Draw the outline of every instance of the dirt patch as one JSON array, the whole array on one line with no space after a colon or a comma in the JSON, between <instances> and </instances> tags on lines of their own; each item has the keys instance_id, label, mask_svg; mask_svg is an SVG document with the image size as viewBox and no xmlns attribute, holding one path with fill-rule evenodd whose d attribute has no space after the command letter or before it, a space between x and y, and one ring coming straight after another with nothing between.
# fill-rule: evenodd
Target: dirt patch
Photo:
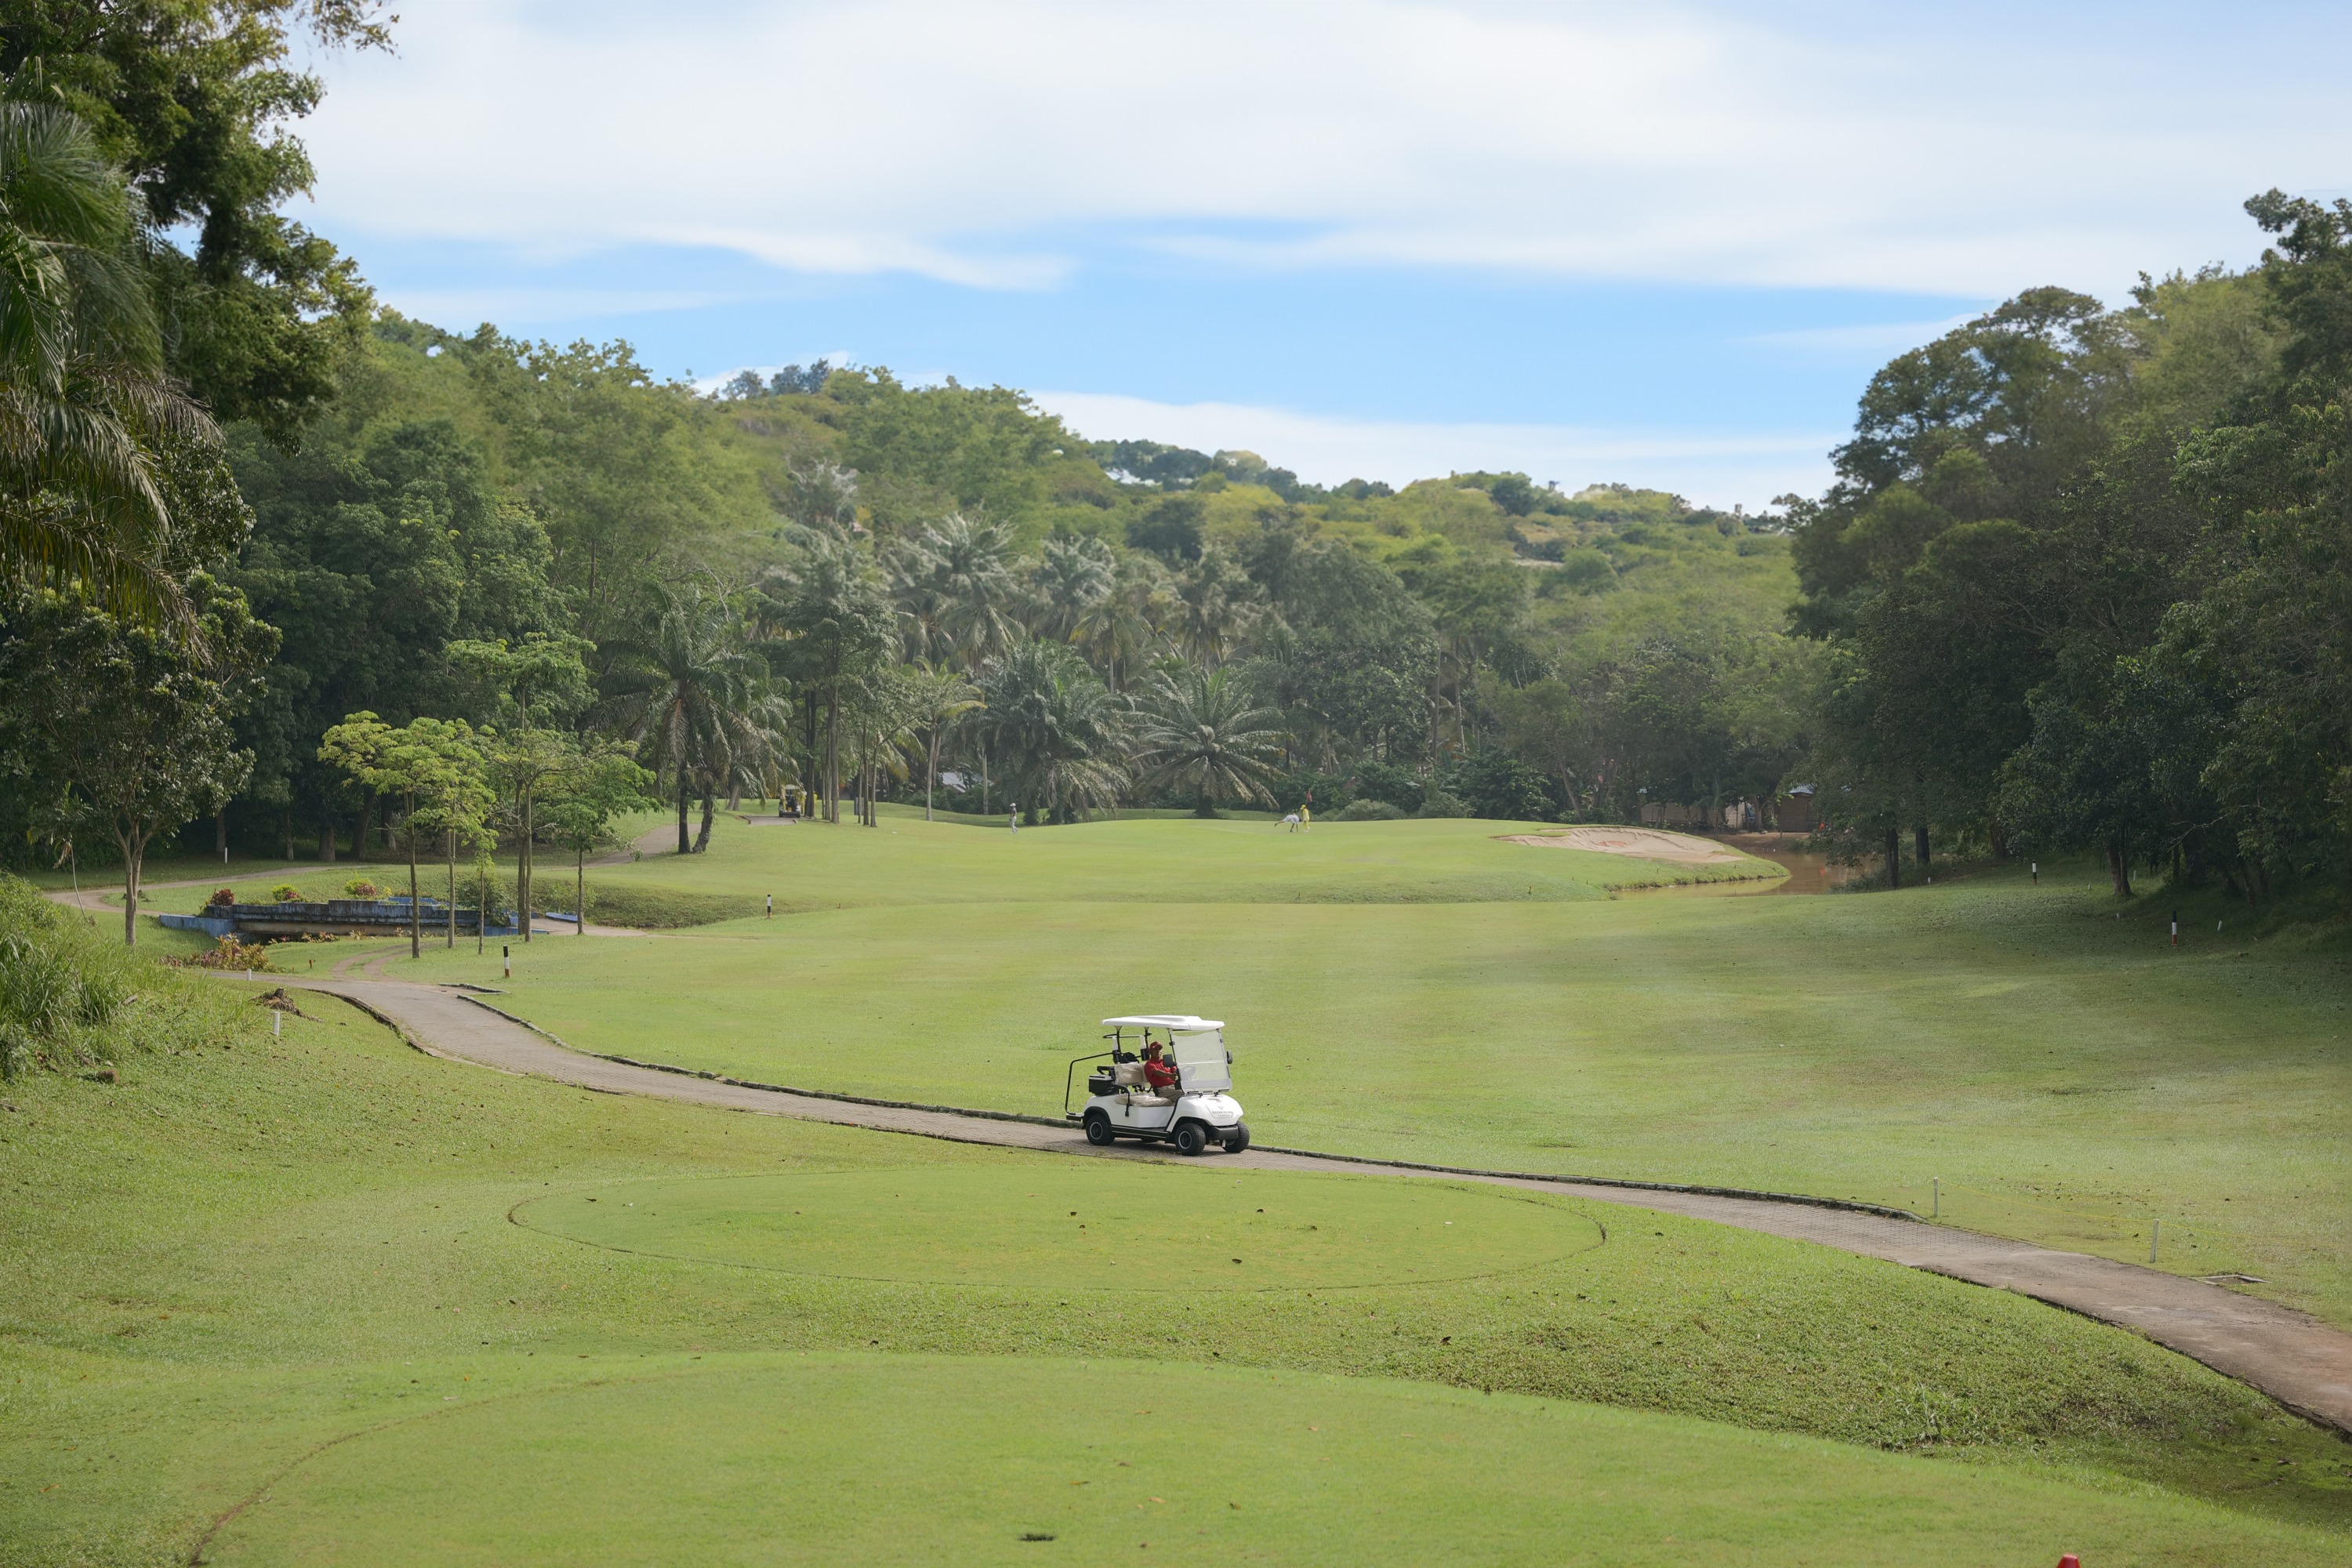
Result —
<instances>
[{"instance_id":1,"label":"dirt patch","mask_svg":"<svg viewBox=\"0 0 2352 1568\"><path fill-rule=\"evenodd\" d=\"M1679 864L1730 864L1745 858L1740 854L1707 839L1640 827L1577 826L1549 834L1499 836L1502 841L1536 847L1572 848Z\"/></svg>"}]
</instances>

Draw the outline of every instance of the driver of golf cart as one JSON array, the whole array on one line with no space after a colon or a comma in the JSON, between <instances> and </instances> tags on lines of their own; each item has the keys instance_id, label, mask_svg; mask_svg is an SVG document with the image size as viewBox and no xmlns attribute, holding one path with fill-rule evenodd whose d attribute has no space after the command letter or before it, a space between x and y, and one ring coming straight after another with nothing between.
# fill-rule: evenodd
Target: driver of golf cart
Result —
<instances>
[{"instance_id":1,"label":"driver of golf cart","mask_svg":"<svg viewBox=\"0 0 2352 1568\"><path fill-rule=\"evenodd\" d=\"M1171 1101L1178 1098L1179 1071L1175 1065L1167 1058L1160 1043L1147 1040L1143 1049L1143 1070L1146 1082L1160 1099Z\"/></svg>"}]
</instances>

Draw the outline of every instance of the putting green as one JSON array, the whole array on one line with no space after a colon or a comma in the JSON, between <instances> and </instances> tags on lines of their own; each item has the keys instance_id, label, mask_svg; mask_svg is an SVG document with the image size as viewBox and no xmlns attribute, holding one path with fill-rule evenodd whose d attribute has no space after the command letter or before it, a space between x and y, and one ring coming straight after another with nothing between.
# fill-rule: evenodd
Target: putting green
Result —
<instances>
[{"instance_id":1,"label":"putting green","mask_svg":"<svg viewBox=\"0 0 2352 1568\"><path fill-rule=\"evenodd\" d=\"M1388 1177L1327 1176L1088 1160L1055 1169L922 1168L642 1182L551 1194L519 1206L517 1223L581 1242L623 1251L793 1273L928 1283L1093 1289L1250 1290L1349 1288L1439 1282L1538 1266L1600 1245L1601 1226L1556 1198L1504 1188Z\"/></svg>"},{"instance_id":2,"label":"putting green","mask_svg":"<svg viewBox=\"0 0 2352 1568\"><path fill-rule=\"evenodd\" d=\"M1267 1563L1982 1564L2049 1563L2068 1549L2112 1564L2335 1559L2325 1539L2193 1505L1669 1416L1431 1387L1171 1363L835 1354L644 1361L583 1384L500 1391L490 1378L466 1386L461 1404L327 1447L278 1479L209 1544L205 1560L228 1564L697 1564L1149 1562L1179 1552Z\"/></svg>"}]
</instances>

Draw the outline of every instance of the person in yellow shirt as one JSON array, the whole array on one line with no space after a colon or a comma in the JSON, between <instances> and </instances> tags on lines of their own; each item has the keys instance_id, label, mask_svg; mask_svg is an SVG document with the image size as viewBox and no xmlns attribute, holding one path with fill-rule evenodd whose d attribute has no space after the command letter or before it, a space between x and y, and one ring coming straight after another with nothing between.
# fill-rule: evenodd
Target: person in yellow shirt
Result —
<instances>
[{"instance_id":1,"label":"person in yellow shirt","mask_svg":"<svg viewBox=\"0 0 2352 1568\"><path fill-rule=\"evenodd\" d=\"M1311 829L1311 805L1302 804L1299 814L1300 831L1307 831Z\"/></svg>"}]
</instances>

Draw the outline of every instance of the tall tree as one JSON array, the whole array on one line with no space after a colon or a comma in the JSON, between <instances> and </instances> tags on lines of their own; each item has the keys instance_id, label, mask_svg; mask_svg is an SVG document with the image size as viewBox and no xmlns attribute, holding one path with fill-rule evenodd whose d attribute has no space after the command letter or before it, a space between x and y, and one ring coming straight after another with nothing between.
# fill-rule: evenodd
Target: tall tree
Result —
<instances>
[{"instance_id":1,"label":"tall tree","mask_svg":"<svg viewBox=\"0 0 2352 1568\"><path fill-rule=\"evenodd\" d=\"M958 720L983 706L981 690L958 671L919 665L908 673L908 700L911 721L924 742L926 821L933 821L933 801L944 734Z\"/></svg>"},{"instance_id":2,"label":"tall tree","mask_svg":"<svg viewBox=\"0 0 2352 1568\"><path fill-rule=\"evenodd\" d=\"M607 705L610 716L662 778L677 805L677 854L698 852L707 846L715 808L715 793L737 757L761 744L751 720L764 670L745 647L743 626L725 602L690 592L672 599L640 635L613 648L619 661ZM698 792L702 802L701 831L690 845L688 820L690 803Z\"/></svg>"},{"instance_id":3,"label":"tall tree","mask_svg":"<svg viewBox=\"0 0 2352 1568\"><path fill-rule=\"evenodd\" d=\"M609 742L591 741L575 743L566 766L548 778L541 817L555 845L574 851L576 931L584 937L589 924L584 888L584 856L607 840L613 818L645 803L656 784L653 776L635 762L627 748Z\"/></svg>"},{"instance_id":4,"label":"tall tree","mask_svg":"<svg viewBox=\"0 0 2352 1568\"><path fill-rule=\"evenodd\" d=\"M0 100L0 579L88 590L111 609L190 627L188 605L172 573L173 544L189 565L238 542L245 519L231 499L231 538L176 541L165 447L178 442L198 460L217 446L217 432L164 374L162 338L137 250L142 206L80 119L55 104Z\"/></svg>"},{"instance_id":5,"label":"tall tree","mask_svg":"<svg viewBox=\"0 0 2352 1568\"><path fill-rule=\"evenodd\" d=\"M286 204L310 192L314 174L304 145L285 128L314 110L323 91L320 78L289 63L298 26L314 47L389 48L390 33L373 0L16 0L0 34L0 68L24 89L37 88L88 120L106 157L126 170L140 197L143 264L169 325L170 368L221 419L258 421L280 443L293 444L306 423L334 396L338 368L365 323L369 296L353 266L329 243L283 215Z\"/></svg>"},{"instance_id":6,"label":"tall tree","mask_svg":"<svg viewBox=\"0 0 2352 1568\"><path fill-rule=\"evenodd\" d=\"M34 795L62 800L69 825L86 824L110 833L123 858L125 943L134 944L144 855L155 839L220 806L243 782L253 758L236 745L228 719L256 672L275 650L276 633L253 618L236 592L198 573L185 586L197 636L187 640L100 610L85 601L47 591L0 606L0 763Z\"/></svg>"},{"instance_id":7,"label":"tall tree","mask_svg":"<svg viewBox=\"0 0 2352 1568\"><path fill-rule=\"evenodd\" d=\"M1020 790L1031 813L1058 820L1112 804L1128 775L1124 764L1125 714L1121 704L1076 654L1063 645L1027 641L991 668L980 681L985 706L974 727L985 737L1010 787Z\"/></svg>"},{"instance_id":8,"label":"tall tree","mask_svg":"<svg viewBox=\"0 0 2352 1568\"><path fill-rule=\"evenodd\" d=\"M856 545L844 536L822 531L802 531L792 561L763 577L756 616L761 626L778 638L778 658L802 689L823 700L825 724L822 768L827 821L839 822L840 718L845 689L883 663L894 639L894 614L877 570Z\"/></svg>"},{"instance_id":9,"label":"tall tree","mask_svg":"<svg viewBox=\"0 0 2352 1568\"><path fill-rule=\"evenodd\" d=\"M1245 687L1225 672L1187 668L1161 676L1143 700L1135 735L1136 755L1147 784L1187 790L1195 796L1201 816L1213 815L1217 803L1226 800L1273 802L1267 784L1282 738L1276 713L1254 703Z\"/></svg>"},{"instance_id":10,"label":"tall tree","mask_svg":"<svg viewBox=\"0 0 2352 1568\"><path fill-rule=\"evenodd\" d=\"M399 796L404 803L403 827L407 846L412 960L420 957L422 907L418 883L419 834L433 820L419 810L421 801L429 814L436 801L457 805L466 801L479 773L480 759L468 726L422 717L397 730L364 710L325 731L319 748L320 760L346 773L373 793Z\"/></svg>"}]
</instances>

